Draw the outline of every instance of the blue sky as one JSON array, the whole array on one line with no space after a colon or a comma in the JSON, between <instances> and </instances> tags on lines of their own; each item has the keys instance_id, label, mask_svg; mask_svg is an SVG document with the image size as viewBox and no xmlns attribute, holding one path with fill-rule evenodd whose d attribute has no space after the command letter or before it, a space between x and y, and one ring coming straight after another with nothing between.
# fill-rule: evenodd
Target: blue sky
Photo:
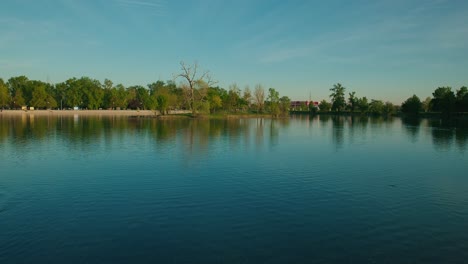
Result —
<instances>
[{"instance_id":1,"label":"blue sky","mask_svg":"<svg viewBox=\"0 0 468 264\"><path fill-rule=\"evenodd\" d=\"M314 100L328 99L329 89L334 83L341 82L349 91L356 91L356 95L399 103L413 94L425 99L437 86L451 86L455 89L468 84L468 0L396 0L314 1L244 0L232 1L200 0L196 1L168 0L3 0L0 9L0 77L6 80L12 76L25 75L32 79L60 82L72 77L88 76L102 81L106 78L125 85L144 85L159 80L170 80L180 69L179 61L189 63L198 62L201 68L209 70L220 86L226 88L235 81L240 87L262 83L266 88L274 87L283 95L288 95L292 100L308 99L310 93Z\"/></svg>"}]
</instances>

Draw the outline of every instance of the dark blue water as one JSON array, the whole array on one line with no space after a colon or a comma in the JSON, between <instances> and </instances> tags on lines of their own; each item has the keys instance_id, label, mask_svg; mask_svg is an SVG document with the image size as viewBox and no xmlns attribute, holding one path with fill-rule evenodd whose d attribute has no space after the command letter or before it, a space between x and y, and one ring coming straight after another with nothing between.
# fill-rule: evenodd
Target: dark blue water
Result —
<instances>
[{"instance_id":1,"label":"dark blue water","mask_svg":"<svg viewBox=\"0 0 468 264\"><path fill-rule=\"evenodd\" d=\"M461 127L447 127L436 120L415 120L330 117L293 117L288 120L254 119L210 120L159 120L150 118L102 117L16 117L0 116L0 263L468 263L468 129Z\"/></svg>"}]
</instances>

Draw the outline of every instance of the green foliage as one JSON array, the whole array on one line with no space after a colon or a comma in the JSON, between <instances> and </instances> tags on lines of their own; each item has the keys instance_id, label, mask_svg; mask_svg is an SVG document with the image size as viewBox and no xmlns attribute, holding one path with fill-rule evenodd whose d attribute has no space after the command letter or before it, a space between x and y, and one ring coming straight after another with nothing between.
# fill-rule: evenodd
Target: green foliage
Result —
<instances>
[{"instance_id":1,"label":"green foliage","mask_svg":"<svg viewBox=\"0 0 468 264\"><path fill-rule=\"evenodd\" d=\"M30 100L32 96L32 90L30 85L29 84L29 79L25 76L19 76L17 77L12 77L8 80L7 84L11 95L21 95L21 98L17 98L22 101L21 102L20 106L26 105Z\"/></svg>"},{"instance_id":2,"label":"green foliage","mask_svg":"<svg viewBox=\"0 0 468 264\"><path fill-rule=\"evenodd\" d=\"M327 100L322 100L319 104L319 105L320 112L329 112L331 110L332 104L326 101Z\"/></svg>"},{"instance_id":3,"label":"green foliage","mask_svg":"<svg viewBox=\"0 0 468 264\"><path fill-rule=\"evenodd\" d=\"M386 102L383 108L382 114L386 116L388 116L393 115L396 111L395 106L390 102Z\"/></svg>"},{"instance_id":4,"label":"green foliage","mask_svg":"<svg viewBox=\"0 0 468 264\"><path fill-rule=\"evenodd\" d=\"M289 110L291 103L291 102L290 98L286 96L282 96L279 100L279 108L281 115L285 116L289 114Z\"/></svg>"},{"instance_id":5,"label":"green foliage","mask_svg":"<svg viewBox=\"0 0 468 264\"><path fill-rule=\"evenodd\" d=\"M0 108L2 108L2 109L7 106L10 101L10 97L7 85L4 83L3 79L0 78Z\"/></svg>"},{"instance_id":6,"label":"green foliage","mask_svg":"<svg viewBox=\"0 0 468 264\"><path fill-rule=\"evenodd\" d=\"M314 105L313 101L311 101L308 106L309 110L310 113L315 114L317 113L319 109Z\"/></svg>"},{"instance_id":7,"label":"green foliage","mask_svg":"<svg viewBox=\"0 0 468 264\"><path fill-rule=\"evenodd\" d=\"M358 99L355 95L355 94L354 90L353 92L349 93L348 104L348 106L351 112L355 112L353 111L355 110L358 103Z\"/></svg>"},{"instance_id":8,"label":"green foliage","mask_svg":"<svg viewBox=\"0 0 468 264\"><path fill-rule=\"evenodd\" d=\"M451 89L451 87L438 87L433 93L433 98L431 102L432 110L433 111L441 112L443 115L447 116L454 112L455 108L455 102L456 100L455 95Z\"/></svg>"},{"instance_id":9,"label":"green foliage","mask_svg":"<svg viewBox=\"0 0 468 264\"><path fill-rule=\"evenodd\" d=\"M12 99L12 107L15 109L17 109L23 106L25 106L25 99L23 98L22 91L21 89L16 89L15 93Z\"/></svg>"},{"instance_id":10,"label":"green foliage","mask_svg":"<svg viewBox=\"0 0 468 264\"><path fill-rule=\"evenodd\" d=\"M371 100L371 103L369 105L369 112L372 114L377 115L381 115L383 114L385 105L384 104L381 100Z\"/></svg>"},{"instance_id":11,"label":"green foliage","mask_svg":"<svg viewBox=\"0 0 468 264\"><path fill-rule=\"evenodd\" d=\"M433 100L429 97L427 97L422 103L422 107L424 112L427 112L431 110L431 100Z\"/></svg>"},{"instance_id":12,"label":"green foliage","mask_svg":"<svg viewBox=\"0 0 468 264\"><path fill-rule=\"evenodd\" d=\"M192 65L187 65L183 62L181 62L181 72L175 77L183 80L182 90L182 94L185 102L188 108L192 110L192 114L195 115L198 108L201 108L202 102L206 102L208 89L214 82L212 81L208 71L201 73L199 71L198 64L196 63ZM206 104L202 107L206 109Z\"/></svg>"},{"instance_id":13,"label":"green foliage","mask_svg":"<svg viewBox=\"0 0 468 264\"><path fill-rule=\"evenodd\" d=\"M456 111L461 112L468 112L468 88L464 86L457 90L456 97Z\"/></svg>"},{"instance_id":14,"label":"green foliage","mask_svg":"<svg viewBox=\"0 0 468 264\"><path fill-rule=\"evenodd\" d=\"M238 84L234 84L230 85L227 97L226 103L228 111L233 112L237 112L237 109L238 111L240 105L239 105L241 97L240 96L240 90L237 85Z\"/></svg>"},{"instance_id":15,"label":"green foliage","mask_svg":"<svg viewBox=\"0 0 468 264\"><path fill-rule=\"evenodd\" d=\"M406 114L413 115L417 115L422 109L422 103L419 98L415 95L413 95L413 96L409 98L404 102L402 103L401 107L401 111Z\"/></svg>"},{"instance_id":16,"label":"green foliage","mask_svg":"<svg viewBox=\"0 0 468 264\"><path fill-rule=\"evenodd\" d=\"M158 109L162 115L166 114L167 112L168 105L169 103L169 99L167 94L166 93L162 93L157 95L156 100L157 104L156 104Z\"/></svg>"},{"instance_id":17,"label":"green foliage","mask_svg":"<svg viewBox=\"0 0 468 264\"><path fill-rule=\"evenodd\" d=\"M339 83L336 84L332 86L334 87L329 90L333 92L330 95L332 103L332 108L330 108L334 111L340 112L345 109L344 108L346 105L345 97L344 95L345 91L345 87L344 87Z\"/></svg>"},{"instance_id":18,"label":"green foliage","mask_svg":"<svg viewBox=\"0 0 468 264\"><path fill-rule=\"evenodd\" d=\"M45 85L43 84L37 84L33 89L32 94L32 98L30 102L30 106L32 106L38 109L44 108L48 108L49 104L48 98L49 100L50 98L49 94L46 92Z\"/></svg>"},{"instance_id":19,"label":"green foliage","mask_svg":"<svg viewBox=\"0 0 468 264\"><path fill-rule=\"evenodd\" d=\"M252 92L250 90L249 86L246 86L244 89L243 95L242 100L243 98L243 103L242 105L245 111L251 107L252 101Z\"/></svg>"},{"instance_id":20,"label":"green foliage","mask_svg":"<svg viewBox=\"0 0 468 264\"><path fill-rule=\"evenodd\" d=\"M273 88L269 88L269 93L267 101L269 110L272 116L276 117L280 114L279 101L279 92L278 92Z\"/></svg>"},{"instance_id":21,"label":"green foliage","mask_svg":"<svg viewBox=\"0 0 468 264\"><path fill-rule=\"evenodd\" d=\"M154 83L148 84L148 88L150 92L150 95L154 95L155 94L159 91L164 88L167 88L164 82L159 80L158 81Z\"/></svg>"},{"instance_id":22,"label":"green foliage","mask_svg":"<svg viewBox=\"0 0 468 264\"><path fill-rule=\"evenodd\" d=\"M361 97L363 98L357 99L357 106L359 109L362 114L363 112L363 114L368 112L369 107L369 103L367 98L365 97Z\"/></svg>"},{"instance_id":23,"label":"green foliage","mask_svg":"<svg viewBox=\"0 0 468 264\"><path fill-rule=\"evenodd\" d=\"M178 85L173 81L157 81L146 86L131 86L127 88L121 84L114 85L110 79L105 79L103 83L89 77L71 78L63 82L52 85L38 80L30 80L25 76L12 77L5 83L0 77L0 108L7 107L18 109L23 106L32 106L39 109L54 109L58 106L65 108L79 107L89 109L159 109L163 115L172 109L188 109L205 113L226 112L252 112L263 113L265 110L273 116L285 115L289 112L290 100L287 96L280 97L279 92L273 88L268 89L267 96L262 85L256 85L253 93L247 85L242 93L236 84L230 85L228 90L218 86L214 87L210 86L211 81L206 73L197 73L197 65L186 66L182 63L182 73L176 76L181 78L183 82ZM301 111L308 111L312 113L333 111L340 112L347 109L351 112L357 112L388 116L398 111L400 107L380 100L374 100L368 101L367 97L358 98L355 92L350 92L347 102L344 97L346 88L337 82L330 90L331 104L325 100L319 103L320 110L311 103L308 108L304 102L300 106ZM422 103L415 95L404 102L401 106L401 111L405 113L417 113L422 110L439 112L448 117L454 112L468 112L468 88L464 86L453 92L451 87L439 87L432 93L433 97L427 97Z\"/></svg>"},{"instance_id":24,"label":"green foliage","mask_svg":"<svg viewBox=\"0 0 468 264\"><path fill-rule=\"evenodd\" d=\"M211 96L209 101L210 105L210 111L211 113L215 113L217 109L221 108L222 106L222 101L219 95L215 95Z\"/></svg>"}]
</instances>

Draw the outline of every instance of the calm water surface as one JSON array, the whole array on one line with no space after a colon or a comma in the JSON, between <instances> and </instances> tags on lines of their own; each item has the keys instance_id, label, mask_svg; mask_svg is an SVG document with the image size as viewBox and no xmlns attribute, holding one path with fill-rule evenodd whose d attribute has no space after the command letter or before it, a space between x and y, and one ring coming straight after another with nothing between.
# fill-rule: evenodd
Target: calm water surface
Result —
<instances>
[{"instance_id":1,"label":"calm water surface","mask_svg":"<svg viewBox=\"0 0 468 264\"><path fill-rule=\"evenodd\" d=\"M444 127L439 121L329 117L293 117L288 120L255 119L225 120L160 120L148 118L102 117L0 117L0 263L468 263L468 129Z\"/></svg>"}]
</instances>

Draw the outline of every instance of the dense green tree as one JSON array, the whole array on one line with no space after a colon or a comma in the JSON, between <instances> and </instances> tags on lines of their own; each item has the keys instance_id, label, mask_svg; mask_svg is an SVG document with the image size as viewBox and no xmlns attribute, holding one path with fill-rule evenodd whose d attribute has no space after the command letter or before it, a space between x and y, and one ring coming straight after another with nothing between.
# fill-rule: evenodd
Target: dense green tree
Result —
<instances>
[{"instance_id":1,"label":"dense green tree","mask_svg":"<svg viewBox=\"0 0 468 264\"><path fill-rule=\"evenodd\" d=\"M313 114L316 114L318 111L319 110L318 107L316 107L313 101L310 101L308 107L309 112Z\"/></svg>"},{"instance_id":2,"label":"dense green tree","mask_svg":"<svg viewBox=\"0 0 468 264\"><path fill-rule=\"evenodd\" d=\"M243 98L242 96L243 101L243 105L246 109L250 109L252 102L252 93L249 86L246 86L244 89L243 94Z\"/></svg>"},{"instance_id":3,"label":"dense green tree","mask_svg":"<svg viewBox=\"0 0 468 264\"><path fill-rule=\"evenodd\" d=\"M228 111L233 112L237 112L237 111L239 108L239 102L241 98L240 91L240 90L237 85L237 84L233 83L235 84L230 85L229 88L226 104Z\"/></svg>"},{"instance_id":4,"label":"dense green tree","mask_svg":"<svg viewBox=\"0 0 468 264\"><path fill-rule=\"evenodd\" d=\"M221 108L222 106L222 101L219 95L214 95L210 97L210 102L209 100L210 106L210 111L211 113L215 113L217 109Z\"/></svg>"},{"instance_id":5,"label":"dense green tree","mask_svg":"<svg viewBox=\"0 0 468 264\"><path fill-rule=\"evenodd\" d=\"M385 105L384 105L383 101L379 100L376 100L372 99L370 104L369 105L369 112L375 115L382 115L384 110Z\"/></svg>"},{"instance_id":6,"label":"dense green tree","mask_svg":"<svg viewBox=\"0 0 468 264\"><path fill-rule=\"evenodd\" d=\"M167 114L169 109L175 109L177 105L177 99L175 94L171 92L170 88L165 85L164 86L160 86L156 89L153 89L153 94L149 96L154 99L154 106L159 110L161 114Z\"/></svg>"},{"instance_id":7,"label":"dense green tree","mask_svg":"<svg viewBox=\"0 0 468 264\"><path fill-rule=\"evenodd\" d=\"M154 98L149 97L149 90L143 87L144 86L135 85L137 86L132 86L127 88L128 94L128 108L133 109L155 109L155 103Z\"/></svg>"},{"instance_id":8,"label":"dense green tree","mask_svg":"<svg viewBox=\"0 0 468 264\"><path fill-rule=\"evenodd\" d=\"M9 93L8 88L4 81L0 77L0 108L3 109L7 106L11 99Z\"/></svg>"},{"instance_id":9,"label":"dense green tree","mask_svg":"<svg viewBox=\"0 0 468 264\"><path fill-rule=\"evenodd\" d=\"M390 102L386 102L383 108L383 110L382 114L386 116L388 116L393 115L396 111L395 106Z\"/></svg>"},{"instance_id":10,"label":"dense green tree","mask_svg":"<svg viewBox=\"0 0 468 264\"><path fill-rule=\"evenodd\" d=\"M158 81L147 85L151 96L157 93L160 89L167 88L164 82L165 81L158 80Z\"/></svg>"},{"instance_id":11,"label":"dense green tree","mask_svg":"<svg viewBox=\"0 0 468 264\"><path fill-rule=\"evenodd\" d=\"M345 95L345 87L344 87L339 83L336 84L329 90L333 92L330 94L332 105L332 110L335 111L340 112L345 109L343 108L346 106Z\"/></svg>"},{"instance_id":12,"label":"dense green tree","mask_svg":"<svg viewBox=\"0 0 468 264\"><path fill-rule=\"evenodd\" d=\"M63 94L63 106L66 107L72 108L74 107L78 107L82 108L84 106L83 103L83 92L80 86L78 79L74 78L70 78L64 82L56 85L58 88Z\"/></svg>"},{"instance_id":13,"label":"dense green tree","mask_svg":"<svg viewBox=\"0 0 468 264\"><path fill-rule=\"evenodd\" d=\"M100 108L103 104L104 95L104 91L101 89L102 85L98 80L92 79L88 77L83 77L77 80L78 89L82 90L82 97L83 107L90 109L96 109Z\"/></svg>"},{"instance_id":14,"label":"dense green tree","mask_svg":"<svg viewBox=\"0 0 468 264\"><path fill-rule=\"evenodd\" d=\"M327 100L322 100L319 104L319 105L320 112L329 112L331 110L332 104L326 101Z\"/></svg>"},{"instance_id":15,"label":"dense green tree","mask_svg":"<svg viewBox=\"0 0 468 264\"><path fill-rule=\"evenodd\" d=\"M279 100L279 108L281 115L285 116L289 114L289 110L291 103L291 102L290 98L286 96L282 96Z\"/></svg>"},{"instance_id":16,"label":"dense green tree","mask_svg":"<svg viewBox=\"0 0 468 264\"><path fill-rule=\"evenodd\" d=\"M23 107L21 106L25 106L25 99L23 98L22 91L21 89L16 89L15 93L12 99L12 108L17 109Z\"/></svg>"},{"instance_id":17,"label":"dense green tree","mask_svg":"<svg viewBox=\"0 0 468 264\"><path fill-rule=\"evenodd\" d=\"M210 107L210 112L213 113L220 109L222 109L223 105L223 103L227 101L228 96L228 92L224 89L219 87L211 87L208 89L207 96Z\"/></svg>"},{"instance_id":18,"label":"dense green tree","mask_svg":"<svg viewBox=\"0 0 468 264\"><path fill-rule=\"evenodd\" d=\"M158 94L156 98L156 104L157 108L160 112L163 116L164 115L167 113L168 105L168 95L166 94Z\"/></svg>"},{"instance_id":19,"label":"dense green tree","mask_svg":"<svg viewBox=\"0 0 468 264\"><path fill-rule=\"evenodd\" d=\"M273 88L269 88L269 92L267 100L269 110L272 115L272 116L276 117L280 114L279 101L279 92L278 92Z\"/></svg>"},{"instance_id":20,"label":"dense green tree","mask_svg":"<svg viewBox=\"0 0 468 264\"><path fill-rule=\"evenodd\" d=\"M48 108L49 104L49 97L50 97L46 91L45 86L44 84L38 84L36 85L35 85L33 90L32 93L32 97L30 102L30 106L32 106L38 109L44 108Z\"/></svg>"},{"instance_id":21,"label":"dense green tree","mask_svg":"<svg viewBox=\"0 0 468 264\"><path fill-rule=\"evenodd\" d=\"M413 95L413 96L409 98L404 102L402 103L401 107L401 111L406 114L415 115L419 114L420 111L422 111L422 103L419 98L415 95Z\"/></svg>"},{"instance_id":22,"label":"dense green tree","mask_svg":"<svg viewBox=\"0 0 468 264\"><path fill-rule=\"evenodd\" d=\"M359 109L362 114L367 113L369 108L369 103L367 98L365 97L363 97L358 99L357 105Z\"/></svg>"},{"instance_id":23,"label":"dense green tree","mask_svg":"<svg viewBox=\"0 0 468 264\"><path fill-rule=\"evenodd\" d=\"M8 81L7 84L11 95L16 95L18 90L20 91L21 97L23 100L21 106L28 104L31 99L32 95L32 87L29 82L29 79L25 76L19 76L15 77L11 77Z\"/></svg>"},{"instance_id":24,"label":"dense green tree","mask_svg":"<svg viewBox=\"0 0 468 264\"><path fill-rule=\"evenodd\" d=\"M427 97L422 103L423 111L426 112L430 111L431 105L431 100L433 100L429 97Z\"/></svg>"},{"instance_id":25,"label":"dense green tree","mask_svg":"<svg viewBox=\"0 0 468 264\"><path fill-rule=\"evenodd\" d=\"M355 112L354 111L356 108L358 102L358 98L355 96L355 92L354 91L350 93L349 92L348 105L348 106L351 112Z\"/></svg>"},{"instance_id":26,"label":"dense green tree","mask_svg":"<svg viewBox=\"0 0 468 264\"><path fill-rule=\"evenodd\" d=\"M468 88L464 86L463 85L456 93L456 111L459 112L468 112Z\"/></svg>"},{"instance_id":27,"label":"dense green tree","mask_svg":"<svg viewBox=\"0 0 468 264\"><path fill-rule=\"evenodd\" d=\"M451 87L438 87L433 93L433 98L431 102L432 110L435 111L440 112L445 116L449 116L455 109L455 104L456 100L455 95L451 89Z\"/></svg>"},{"instance_id":28,"label":"dense green tree","mask_svg":"<svg viewBox=\"0 0 468 264\"><path fill-rule=\"evenodd\" d=\"M127 90L124 85L120 84L117 84L115 88L116 92L115 93L115 97L113 97L113 106L117 107L121 109L127 109L128 105L128 94Z\"/></svg>"}]
</instances>

